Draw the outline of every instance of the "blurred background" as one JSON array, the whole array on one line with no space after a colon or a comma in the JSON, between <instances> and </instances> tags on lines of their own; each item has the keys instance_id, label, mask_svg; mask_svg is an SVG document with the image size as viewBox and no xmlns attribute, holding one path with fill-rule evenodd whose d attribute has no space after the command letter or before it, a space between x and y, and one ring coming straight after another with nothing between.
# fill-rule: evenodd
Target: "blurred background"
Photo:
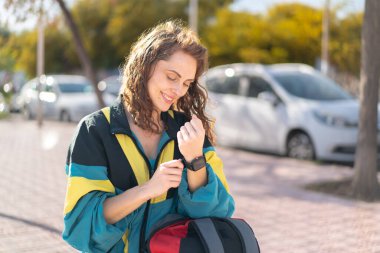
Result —
<instances>
[{"instance_id":1,"label":"blurred background","mask_svg":"<svg viewBox=\"0 0 380 253\"><path fill-rule=\"evenodd\" d=\"M142 32L160 22L169 19L181 19L197 32L203 44L208 48L210 68L199 82L207 88L211 100L206 111L216 119L215 129L220 154L225 162L225 170L237 203L237 215L247 220L254 229L264 252L380 252L379 232L380 208L379 203L366 203L342 197L350 188L356 154L360 117L360 80L364 0L285 1L275 0L75 0L0 0L0 167L4 177L0 184L0 252L73 252L60 238L65 185L64 165L66 152L77 123L87 114L113 103L120 91L120 70L131 46ZM380 107L377 105L377 118L373 116L373 122L380 131ZM309 190L323 191L330 187L337 189L334 196ZM17 243L19 238L30 239L30 243ZM325 185L332 180L343 184ZM22 207L33 211L21 212ZM380 143L378 131L376 141ZM372 52L379 54L378 48Z\"/></svg>"},{"instance_id":2,"label":"blurred background","mask_svg":"<svg viewBox=\"0 0 380 253\"><path fill-rule=\"evenodd\" d=\"M197 17L195 25L203 43L209 48L211 66L240 62L252 62L266 64L289 62L304 63L320 69L321 65L323 38L322 33L324 17L328 24L328 71L328 75L335 79L351 93L358 95L357 82L360 70L360 38L364 4L364 0L298 1L287 1L220 0L216 1L197 1L197 8L194 12ZM22 1L2 0L0 21L1 47L0 56L1 86L12 80L12 91L17 93L26 81L36 76L37 63L38 19L40 8L43 12L44 40L45 49L44 54L45 65L44 73L84 74L80 64L70 30L65 21L57 1L43 1L42 7L39 1ZM132 1L81 1L67 0L66 3L79 30L86 51L99 79L118 73L118 69L127 55L131 45L140 33L160 21L170 18L179 18L188 23L191 9L190 1L170 0L154 1L148 0ZM329 15L324 15L326 2Z\"/></svg>"}]
</instances>

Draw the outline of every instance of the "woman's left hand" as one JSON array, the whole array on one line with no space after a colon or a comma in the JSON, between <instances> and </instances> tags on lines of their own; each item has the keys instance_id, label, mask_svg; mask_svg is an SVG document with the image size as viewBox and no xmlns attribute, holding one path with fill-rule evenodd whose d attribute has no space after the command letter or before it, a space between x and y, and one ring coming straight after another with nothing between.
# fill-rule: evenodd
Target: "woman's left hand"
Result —
<instances>
[{"instance_id":1,"label":"woman's left hand","mask_svg":"<svg viewBox=\"0 0 380 253\"><path fill-rule=\"evenodd\" d=\"M205 135L205 130L203 126L202 122L196 115L192 115L192 119L184 124L177 133L177 137L178 141L179 149L181 153L187 162L191 162L195 158L203 154L203 146Z\"/></svg>"}]
</instances>

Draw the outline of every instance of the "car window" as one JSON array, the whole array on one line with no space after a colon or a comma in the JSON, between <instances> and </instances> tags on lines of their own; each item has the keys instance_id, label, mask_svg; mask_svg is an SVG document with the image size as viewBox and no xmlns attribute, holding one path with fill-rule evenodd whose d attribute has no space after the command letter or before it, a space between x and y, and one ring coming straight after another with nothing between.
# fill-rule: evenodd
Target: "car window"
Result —
<instances>
[{"instance_id":1,"label":"car window","mask_svg":"<svg viewBox=\"0 0 380 253\"><path fill-rule=\"evenodd\" d=\"M265 91L269 91L273 92L273 90L269 84L263 78L255 76L251 76L250 78L249 76L249 82L248 95L249 97L253 97L257 98L260 93Z\"/></svg>"},{"instance_id":2,"label":"car window","mask_svg":"<svg viewBox=\"0 0 380 253\"><path fill-rule=\"evenodd\" d=\"M59 83L58 86L61 92L64 93L84 93L92 91L92 86L86 83Z\"/></svg>"},{"instance_id":3,"label":"car window","mask_svg":"<svg viewBox=\"0 0 380 253\"><path fill-rule=\"evenodd\" d=\"M237 95L239 92L239 77L235 76L231 77L224 77L208 79L206 82L206 85L209 91L222 94L232 94Z\"/></svg>"},{"instance_id":4,"label":"car window","mask_svg":"<svg viewBox=\"0 0 380 253\"><path fill-rule=\"evenodd\" d=\"M289 71L285 72L277 71L272 73L273 76L277 81L286 91L295 96L307 99L316 100L336 100L353 99L348 93L332 80L320 74L316 73L312 73L297 71Z\"/></svg>"}]
</instances>

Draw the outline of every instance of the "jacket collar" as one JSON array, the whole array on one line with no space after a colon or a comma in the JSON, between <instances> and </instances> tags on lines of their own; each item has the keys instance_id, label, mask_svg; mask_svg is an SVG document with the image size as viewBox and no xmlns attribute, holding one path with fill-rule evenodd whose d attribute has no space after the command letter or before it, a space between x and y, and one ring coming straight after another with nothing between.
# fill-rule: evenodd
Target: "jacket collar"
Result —
<instances>
[{"instance_id":1,"label":"jacket collar","mask_svg":"<svg viewBox=\"0 0 380 253\"><path fill-rule=\"evenodd\" d=\"M114 103L114 104L110 106L110 130L112 134L126 134L132 137L132 132L124 109L123 102L122 94ZM166 131L168 135L171 139L176 139L177 132L179 131L180 126L174 118L174 111L172 115L167 112L161 112L161 118L167 127Z\"/></svg>"}]
</instances>

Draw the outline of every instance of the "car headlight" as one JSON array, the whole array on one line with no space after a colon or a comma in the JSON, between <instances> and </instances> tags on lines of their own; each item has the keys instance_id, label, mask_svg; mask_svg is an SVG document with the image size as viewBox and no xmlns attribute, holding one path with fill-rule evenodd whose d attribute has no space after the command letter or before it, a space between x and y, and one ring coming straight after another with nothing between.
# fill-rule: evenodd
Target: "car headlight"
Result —
<instances>
[{"instance_id":1,"label":"car headlight","mask_svg":"<svg viewBox=\"0 0 380 253\"><path fill-rule=\"evenodd\" d=\"M317 111L314 111L313 115L314 115L316 119L322 123L330 126L341 127L356 128L358 127L358 123L357 122L353 122L346 118L342 116L334 115Z\"/></svg>"}]
</instances>

